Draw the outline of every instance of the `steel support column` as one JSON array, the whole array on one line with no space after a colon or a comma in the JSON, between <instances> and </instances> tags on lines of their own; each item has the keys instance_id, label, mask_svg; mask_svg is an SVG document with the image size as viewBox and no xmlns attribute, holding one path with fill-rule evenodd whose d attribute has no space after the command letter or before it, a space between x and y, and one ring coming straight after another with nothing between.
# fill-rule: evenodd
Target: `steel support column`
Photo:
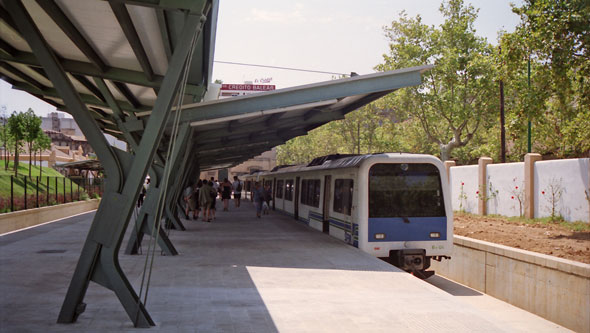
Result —
<instances>
[{"instance_id":1,"label":"steel support column","mask_svg":"<svg viewBox=\"0 0 590 333\"><path fill-rule=\"evenodd\" d=\"M166 213L166 207L169 202L168 197L172 194L171 191L175 184L166 179L164 170L157 166L153 166L158 176L159 182L151 184L148 190L144 204L141 208L135 223L134 232L132 232L125 252L127 254L137 254L142 241L145 234L152 235L154 229L158 224L156 219L159 211L163 211L167 218L171 218ZM182 151L185 151L187 141L192 131L186 122L180 126L177 140L177 144L168 162L173 171L178 166ZM159 228L158 244L162 250L169 255L177 255L178 253L167 236L162 224ZM172 221L176 222L175 227L180 230L186 230L180 221ZM161 193L162 191L169 192L165 199Z\"/></svg>"},{"instance_id":2,"label":"steel support column","mask_svg":"<svg viewBox=\"0 0 590 333\"><path fill-rule=\"evenodd\" d=\"M155 325L153 321L119 265L118 256L120 246L138 197L141 186L154 157L165 127L187 63L187 58L196 34L200 34L210 5L206 3L200 15L186 15L184 26L162 82L159 94L146 126L144 134L133 159L125 153L110 146L78 95L57 58L21 2L16 0L3 3L36 57L61 96L70 112L95 150L104 167L107 178L105 192L91 227L58 318L59 323L72 323L85 308L84 296L91 280L109 289L113 290L136 327L147 327Z\"/></svg>"}]
</instances>

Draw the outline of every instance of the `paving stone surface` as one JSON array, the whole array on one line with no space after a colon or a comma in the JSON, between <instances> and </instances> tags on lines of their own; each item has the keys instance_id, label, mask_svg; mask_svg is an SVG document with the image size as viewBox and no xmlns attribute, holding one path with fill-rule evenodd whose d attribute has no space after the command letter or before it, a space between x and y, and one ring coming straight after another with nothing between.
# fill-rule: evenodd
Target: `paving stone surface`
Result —
<instances>
[{"instance_id":1,"label":"paving stone surface","mask_svg":"<svg viewBox=\"0 0 590 333\"><path fill-rule=\"evenodd\" d=\"M171 230L170 237L180 254L173 257L156 255L150 280L147 308L157 326L146 330L168 332L512 332L543 332L568 331L558 325L472 290L436 276L426 281L418 279L335 239L300 224L288 217L273 212L258 219L251 203L246 201L237 209L231 203L229 212L218 211L216 220L211 223L183 219L187 231ZM0 332L137 332L112 291L91 283L85 298L87 309L74 324L57 324L56 320L84 241L94 214L89 213L0 237ZM121 265L136 291L140 290L149 238L143 242L143 255L120 255Z\"/></svg>"}]
</instances>

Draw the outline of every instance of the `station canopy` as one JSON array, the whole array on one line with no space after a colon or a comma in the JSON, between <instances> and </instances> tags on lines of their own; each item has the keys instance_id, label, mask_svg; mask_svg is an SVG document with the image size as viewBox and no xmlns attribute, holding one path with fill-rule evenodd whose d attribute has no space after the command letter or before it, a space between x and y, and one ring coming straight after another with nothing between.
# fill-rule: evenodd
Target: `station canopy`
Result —
<instances>
[{"instance_id":1,"label":"station canopy","mask_svg":"<svg viewBox=\"0 0 590 333\"><path fill-rule=\"evenodd\" d=\"M155 325L139 295L135 291L118 263L119 250L128 226L133 217L145 177L149 173L151 181L144 204L134 220L136 232L131 232L126 254L137 253L144 235L154 235L161 250L168 255L178 254L161 223L163 216L178 230L185 229L177 215L182 188L202 170L231 167L330 121L343 118L346 114L397 89L420 84L422 72L431 67L425 66L359 76L220 100L211 82L218 9L218 0L0 0L0 77L18 89L25 91L71 114L94 149L106 176L104 195L96 212L58 318L59 323L73 323L86 307L83 301L89 280L114 291L135 327L149 327ZM127 152L111 146L104 136L106 132L127 143L131 151Z\"/></svg>"},{"instance_id":2,"label":"station canopy","mask_svg":"<svg viewBox=\"0 0 590 333\"><path fill-rule=\"evenodd\" d=\"M87 109L102 131L128 143L132 149L141 138L161 87L173 53L177 46L187 13L202 14L202 31L198 35L187 72L187 79L181 104L181 122L191 124L193 141L189 147L196 156L201 170L229 167L238 164L288 140L330 121L343 118L345 114L399 88L420 84L421 74L428 66L354 77L221 100L202 101L217 98L206 96L211 78L217 20L217 1L179 1L137 0L132 1L24 0L22 4L51 49ZM25 91L67 112L69 106L65 103L3 3L0 12L2 20L0 24L0 77L17 89ZM167 126L157 152L164 160L172 126Z\"/></svg>"}]
</instances>

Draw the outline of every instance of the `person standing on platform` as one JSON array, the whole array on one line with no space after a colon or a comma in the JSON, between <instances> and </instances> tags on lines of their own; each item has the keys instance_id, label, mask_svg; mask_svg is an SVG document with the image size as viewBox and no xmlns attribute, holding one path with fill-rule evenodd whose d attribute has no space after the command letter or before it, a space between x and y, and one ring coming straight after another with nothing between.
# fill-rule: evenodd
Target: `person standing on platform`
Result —
<instances>
[{"instance_id":1,"label":"person standing on platform","mask_svg":"<svg viewBox=\"0 0 590 333\"><path fill-rule=\"evenodd\" d=\"M184 190L183 194L185 203L185 214L188 220L189 218L190 220L189 212L193 210L193 219L197 219L195 200L193 184L189 183L188 187Z\"/></svg>"},{"instance_id":2,"label":"person standing on platform","mask_svg":"<svg viewBox=\"0 0 590 333\"><path fill-rule=\"evenodd\" d=\"M240 182L238 178L239 177L235 176L233 177L234 181L232 184L233 193L234 199L234 203L235 207L240 207L240 203L242 188L243 186L241 180Z\"/></svg>"},{"instance_id":3,"label":"person standing on platform","mask_svg":"<svg viewBox=\"0 0 590 333\"><path fill-rule=\"evenodd\" d=\"M262 207L264 200L264 191L262 187L261 186L260 182L256 182L255 185L253 196L255 204L257 217L260 218L261 216Z\"/></svg>"},{"instance_id":4,"label":"person standing on platform","mask_svg":"<svg viewBox=\"0 0 590 333\"><path fill-rule=\"evenodd\" d=\"M232 185L226 177L221 185L221 192L223 203L223 209L224 211L228 211L229 203L229 201L231 198Z\"/></svg>"},{"instance_id":5,"label":"person standing on platform","mask_svg":"<svg viewBox=\"0 0 590 333\"><path fill-rule=\"evenodd\" d=\"M201 188L203 184L201 180L199 179L195 186L193 197L195 202L196 214L196 218L193 219L198 220L200 212L200 207L201 207L199 199L200 189Z\"/></svg>"},{"instance_id":6,"label":"person standing on platform","mask_svg":"<svg viewBox=\"0 0 590 333\"><path fill-rule=\"evenodd\" d=\"M213 201L211 193L213 189L205 179L203 185L200 189L199 194L199 201L200 205L203 210L203 215L202 222L211 222L210 215L210 210L212 201Z\"/></svg>"},{"instance_id":7,"label":"person standing on platform","mask_svg":"<svg viewBox=\"0 0 590 333\"><path fill-rule=\"evenodd\" d=\"M216 193L220 192L219 191L219 183L213 178L215 177L211 177L210 182L211 187L215 190Z\"/></svg>"},{"instance_id":8,"label":"person standing on platform","mask_svg":"<svg viewBox=\"0 0 590 333\"><path fill-rule=\"evenodd\" d=\"M268 184L264 186L264 193L263 212L266 215L270 214L269 213L270 207L270 203L272 199L272 194L270 186Z\"/></svg>"},{"instance_id":9,"label":"person standing on platform","mask_svg":"<svg viewBox=\"0 0 590 333\"><path fill-rule=\"evenodd\" d=\"M219 185L218 183L217 185L215 181L211 182L210 183L211 187L211 191L210 193L212 200L210 210L210 216L209 220L213 220L217 218L215 217L216 211L216 204L217 198L219 191Z\"/></svg>"}]
</instances>

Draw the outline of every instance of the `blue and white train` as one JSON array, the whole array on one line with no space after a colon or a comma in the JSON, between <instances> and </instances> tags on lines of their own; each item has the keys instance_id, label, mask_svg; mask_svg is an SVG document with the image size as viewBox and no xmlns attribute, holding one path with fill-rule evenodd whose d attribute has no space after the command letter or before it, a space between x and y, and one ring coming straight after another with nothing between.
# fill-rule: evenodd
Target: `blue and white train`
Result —
<instances>
[{"instance_id":1,"label":"blue and white train","mask_svg":"<svg viewBox=\"0 0 590 333\"><path fill-rule=\"evenodd\" d=\"M432 260L450 259L453 242L453 219L449 189L445 168L440 160L430 155L394 153L363 155L331 155L315 159L309 165L278 167L269 172L259 172L246 177L246 190L253 189L253 182L259 181L272 187L272 208L286 214L315 229L319 230L386 261L421 278L427 278L435 272L427 271Z\"/></svg>"}]
</instances>

